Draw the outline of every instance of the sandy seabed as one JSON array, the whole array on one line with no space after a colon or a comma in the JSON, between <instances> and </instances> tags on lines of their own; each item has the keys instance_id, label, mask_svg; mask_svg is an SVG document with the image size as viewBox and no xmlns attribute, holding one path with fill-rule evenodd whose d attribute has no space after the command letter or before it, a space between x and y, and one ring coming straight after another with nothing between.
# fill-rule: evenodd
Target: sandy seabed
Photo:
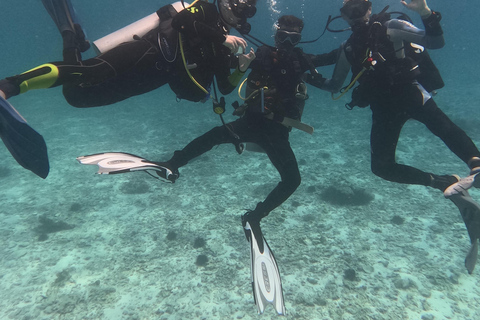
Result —
<instances>
[{"instance_id":1,"label":"sandy seabed","mask_svg":"<svg viewBox=\"0 0 480 320\"><path fill-rule=\"evenodd\" d=\"M109 107L81 111L67 106L58 89L27 94L11 100L32 126L42 133L49 147L51 173L45 181L16 165L4 147L0 149L0 177L2 184L0 218L0 319L267 319L278 318L270 306L262 316L257 315L251 290L249 251L240 220L241 214L263 199L280 179L265 155L257 153L237 155L232 145L220 146L181 169L181 178L174 184L165 184L142 173L107 176L95 175L96 167L79 165L74 158L81 155L111 151L129 152L154 160L167 160L174 151L220 122L209 106L174 102L173 96L165 89ZM369 150L370 110L347 111L338 103L329 102L327 94L312 92L303 120L317 128L313 136L293 131L290 139L302 172L302 184L290 199L264 219L262 224L265 235L276 256L282 276L288 319L480 319L479 269L469 276L464 267L464 259L469 247L469 239L458 210L435 189L395 184L376 178L369 170ZM440 174L468 174L467 168L437 139L418 123L407 123L397 151L398 161ZM477 120L447 107L443 111L456 113L454 118L478 143L480 136ZM196 264L199 255L207 256L208 261L203 267ZM438 105L457 103L439 96ZM480 199L480 192L472 189L471 196ZM346 200L337 205L338 191ZM60 223L64 230L51 232Z\"/></svg>"}]
</instances>

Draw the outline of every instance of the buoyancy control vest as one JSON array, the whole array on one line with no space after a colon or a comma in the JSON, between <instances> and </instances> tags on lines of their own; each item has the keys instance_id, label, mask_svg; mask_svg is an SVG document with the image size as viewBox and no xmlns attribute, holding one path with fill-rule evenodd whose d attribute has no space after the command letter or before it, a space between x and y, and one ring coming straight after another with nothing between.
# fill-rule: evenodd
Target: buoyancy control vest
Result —
<instances>
[{"instance_id":1,"label":"buoyancy control vest","mask_svg":"<svg viewBox=\"0 0 480 320\"><path fill-rule=\"evenodd\" d=\"M195 102L205 102L210 96L210 89L215 76L222 75L230 69L235 67L236 58L230 54L230 50L219 42L217 38L214 39L200 35L178 36L178 32L172 28L179 40L174 42L180 46L181 58L177 58L175 62L170 64L166 63L166 68L170 69L170 75L168 83L171 89L176 95L178 99L183 99ZM216 5L205 2L193 3L195 4L188 8L189 12L203 13L203 23L212 30L217 30L217 33L226 36L228 33L219 20L219 16ZM220 88L221 86L220 81L224 85L227 80L220 76L217 80Z\"/></svg>"},{"instance_id":2,"label":"buoyancy control vest","mask_svg":"<svg viewBox=\"0 0 480 320\"><path fill-rule=\"evenodd\" d=\"M302 49L298 48L294 48L292 54L287 58L282 58L276 48L264 46L257 51L257 63L248 77L247 82L246 97L250 96L255 92L259 93L253 95L251 100L247 102L249 106L248 112L260 112L265 113L272 112L276 114L298 120L300 119L303 112L305 101L308 97L306 94L302 76L306 68L310 69L311 62L305 56ZM264 89L263 96L263 106L259 90Z\"/></svg>"},{"instance_id":3,"label":"buoyancy control vest","mask_svg":"<svg viewBox=\"0 0 480 320\"><path fill-rule=\"evenodd\" d=\"M397 89L403 84L411 84L415 79L429 92L442 88L444 83L440 73L431 59L426 49L419 45L404 41L405 58L397 58L395 50L387 35L387 28L384 24L392 17L387 11L380 14L372 16L368 24L354 27L353 34L347 41L345 51L347 58L352 66L353 79L365 68L364 72L357 80L361 84L352 91L352 103L347 104L347 109L355 106L364 107L368 106L372 96L383 94L389 94ZM397 19L408 20L405 16L401 16Z\"/></svg>"}]
</instances>

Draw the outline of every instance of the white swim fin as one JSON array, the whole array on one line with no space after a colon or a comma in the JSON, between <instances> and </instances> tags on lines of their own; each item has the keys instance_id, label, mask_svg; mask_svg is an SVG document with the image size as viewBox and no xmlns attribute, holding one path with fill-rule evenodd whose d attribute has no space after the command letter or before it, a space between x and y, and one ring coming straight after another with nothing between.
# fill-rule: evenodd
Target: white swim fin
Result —
<instances>
[{"instance_id":1,"label":"white swim fin","mask_svg":"<svg viewBox=\"0 0 480 320\"><path fill-rule=\"evenodd\" d=\"M173 171L169 168L161 163L153 162L132 154L117 152L112 152L110 153L102 153L77 157L77 160L82 164L97 165L99 168L97 174L115 174L138 171L145 171L154 177L173 184L179 175L177 170ZM153 171L153 175L150 171Z\"/></svg>"},{"instance_id":2,"label":"white swim fin","mask_svg":"<svg viewBox=\"0 0 480 320\"><path fill-rule=\"evenodd\" d=\"M286 315L282 285L278 267L272 251L262 234L258 235L260 239L256 239L249 222L246 222L244 227L247 238L250 243L251 253L251 276L253 293L258 313L262 314L268 304L271 304L279 315Z\"/></svg>"}]
</instances>

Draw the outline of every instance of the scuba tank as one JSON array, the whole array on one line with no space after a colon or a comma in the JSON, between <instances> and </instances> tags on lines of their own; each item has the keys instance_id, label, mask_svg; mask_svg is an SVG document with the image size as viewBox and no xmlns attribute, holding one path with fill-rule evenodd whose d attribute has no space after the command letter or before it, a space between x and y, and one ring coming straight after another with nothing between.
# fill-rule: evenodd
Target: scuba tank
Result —
<instances>
[{"instance_id":1,"label":"scuba tank","mask_svg":"<svg viewBox=\"0 0 480 320\"><path fill-rule=\"evenodd\" d=\"M142 37L150 31L160 26L160 21L159 10L118 30L111 33L93 42L94 48L97 54L105 53L106 52L122 43L134 41L134 36ZM188 3L183 3L180 0L172 4L173 8L178 12L179 12L189 5Z\"/></svg>"}]
</instances>

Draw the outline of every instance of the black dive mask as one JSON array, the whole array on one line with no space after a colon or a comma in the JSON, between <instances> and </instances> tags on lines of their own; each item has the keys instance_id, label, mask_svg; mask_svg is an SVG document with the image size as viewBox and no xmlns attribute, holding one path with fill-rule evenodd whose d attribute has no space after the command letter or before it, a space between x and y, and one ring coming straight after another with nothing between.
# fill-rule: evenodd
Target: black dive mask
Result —
<instances>
[{"instance_id":1,"label":"black dive mask","mask_svg":"<svg viewBox=\"0 0 480 320\"><path fill-rule=\"evenodd\" d=\"M297 45L301 40L301 33L297 32L282 30L284 29L278 29L275 35L275 40L277 44L287 44L288 41L292 46L293 46Z\"/></svg>"},{"instance_id":2,"label":"black dive mask","mask_svg":"<svg viewBox=\"0 0 480 320\"><path fill-rule=\"evenodd\" d=\"M358 19L364 16L371 7L372 3L370 1L366 0L349 0L340 10L341 14L347 17L348 19L353 20Z\"/></svg>"}]
</instances>

